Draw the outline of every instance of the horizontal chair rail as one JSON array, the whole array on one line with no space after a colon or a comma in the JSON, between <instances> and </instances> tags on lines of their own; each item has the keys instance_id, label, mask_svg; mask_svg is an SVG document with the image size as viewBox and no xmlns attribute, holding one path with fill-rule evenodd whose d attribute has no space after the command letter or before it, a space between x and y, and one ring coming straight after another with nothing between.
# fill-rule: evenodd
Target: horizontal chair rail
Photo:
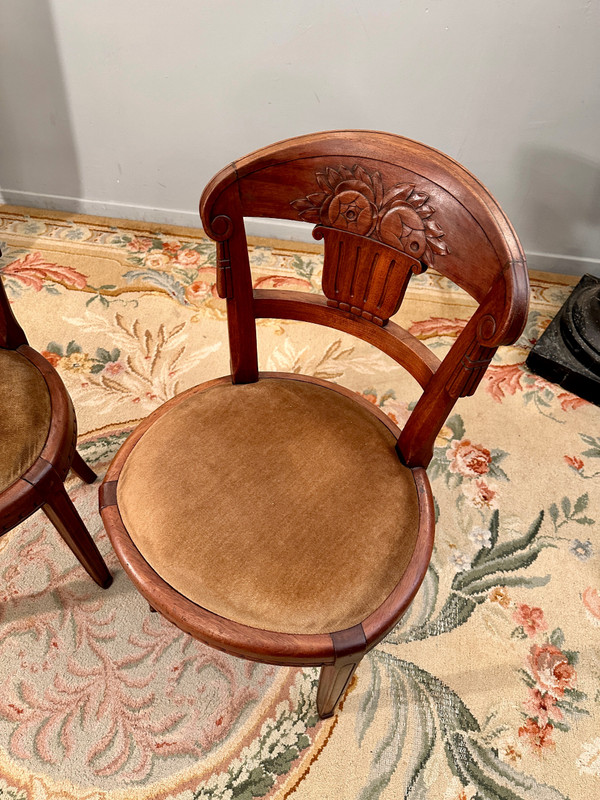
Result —
<instances>
[{"instance_id":1,"label":"horizontal chair rail","mask_svg":"<svg viewBox=\"0 0 600 800\"><path fill-rule=\"evenodd\" d=\"M269 318L288 319L309 322L340 330L363 339L380 349L408 371L418 382L424 390L438 368L441 362L424 344L402 327L390 321L382 328L368 321L327 305L327 300L324 296L288 290L265 290L255 289L253 295L253 309L255 318Z\"/></svg>"}]
</instances>

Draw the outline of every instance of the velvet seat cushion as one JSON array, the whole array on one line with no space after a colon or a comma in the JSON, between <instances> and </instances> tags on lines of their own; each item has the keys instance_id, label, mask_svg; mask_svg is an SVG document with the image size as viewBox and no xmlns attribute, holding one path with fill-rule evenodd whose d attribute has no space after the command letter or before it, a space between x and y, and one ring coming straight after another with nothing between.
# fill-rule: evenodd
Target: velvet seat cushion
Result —
<instances>
[{"instance_id":1,"label":"velvet seat cushion","mask_svg":"<svg viewBox=\"0 0 600 800\"><path fill-rule=\"evenodd\" d=\"M265 378L256 383L243 385L222 384L186 395L147 430L128 456L117 483L117 504L126 529L142 556L167 583L198 605L224 617L257 628L290 633L325 633L348 628L363 620L384 601L401 577L414 550L419 519L416 489L411 471L400 463L395 450L395 438L381 421L354 401L322 386L293 380Z\"/></svg>"},{"instance_id":2,"label":"velvet seat cushion","mask_svg":"<svg viewBox=\"0 0 600 800\"><path fill-rule=\"evenodd\" d=\"M42 374L30 361L18 352L0 348L0 491L4 490L20 477L34 463L41 452L46 441L51 421L51 403L48 388Z\"/></svg>"}]
</instances>

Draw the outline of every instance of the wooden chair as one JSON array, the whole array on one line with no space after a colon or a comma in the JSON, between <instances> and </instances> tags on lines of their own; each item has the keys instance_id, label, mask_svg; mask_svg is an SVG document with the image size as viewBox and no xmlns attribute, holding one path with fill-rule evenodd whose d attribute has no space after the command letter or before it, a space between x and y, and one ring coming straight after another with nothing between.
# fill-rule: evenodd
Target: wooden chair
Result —
<instances>
[{"instance_id":1,"label":"wooden chair","mask_svg":"<svg viewBox=\"0 0 600 800\"><path fill-rule=\"evenodd\" d=\"M149 603L177 626L207 644L245 658L283 665L321 665L317 704L320 717L330 716L362 657L396 625L416 593L429 565L434 535L433 498L425 469L432 456L434 440L458 397L473 394L498 345L513 343L524 327L528 302L528 280L524 256L513 229L496 202L478 181L453 160L428 147L394 135L361 131L336 131L299 137L262 149L224 168L206 187L199 206L205 231L217 242L217 283L220 296L227 299L231 375L204 383L170 400L142 423L118 452L101 487L100 513L123 567ZM424 391L402 432L378 408L345 388L306 375L258 372L255 321L266 316L318 323L358 336L391 356L420 383ZM291 291L253 290L243 220L246 215L315 222L314 237L324 240L323 296ZM402 301L411 274L421 272L432 265L478 300L479 307L442 362L423 344L390 319Z\"/></svg>"},{"instance_id":2,"label":"wooden chair","mask_svg":"<svg viewBox=\"0 0 600 800\"><path fill-rule=\"evenodd\" d=\"M112 578L95 544L68 495L63 485L70 468L86 483L92 483L97 477L76 450L76 417L70 397L58 374L45 358L29 346L24 332L15 319L0 278L0 535L4 534L37 510L41 508L91 577L104 589L111 584Z\"/></svg>"}]
</instances>

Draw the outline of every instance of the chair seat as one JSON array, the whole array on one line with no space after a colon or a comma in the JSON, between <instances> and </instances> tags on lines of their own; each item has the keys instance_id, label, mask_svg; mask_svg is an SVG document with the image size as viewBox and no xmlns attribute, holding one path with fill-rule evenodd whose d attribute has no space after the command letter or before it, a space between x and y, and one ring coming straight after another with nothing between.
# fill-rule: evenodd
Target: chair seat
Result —
<instances>
[{"instance_id":1,"label":"chair seat","mask_svg":"<svg viewBox=\"0 0 600 800\"><path fill-rule=\"evenodd\" d=\"M0 492L4 491L31 467L41 453L47 438L51 419L51 406L49 390L42 374L27 358L17 351L0 348Z\"/></svg>"},{"instance_id":2,"label":"chair seat","mask_svg":"<svg viewBox=\"0 0 600 800\"><path fill-rule=\"evenodd\" d=\"M265 378L250 384L220 383L184 394L147 429L128 456L118 479L117 504L126 530L144 559L172 588L196 604L223 617L256 628L289 633L325 633L349 628L361 622L384 601L402 577L415 547L419 521L417 494L411 470L401 464L395 450L396 437L368 408L330 388L298 380Z\"/></svg>"}]
</instances>

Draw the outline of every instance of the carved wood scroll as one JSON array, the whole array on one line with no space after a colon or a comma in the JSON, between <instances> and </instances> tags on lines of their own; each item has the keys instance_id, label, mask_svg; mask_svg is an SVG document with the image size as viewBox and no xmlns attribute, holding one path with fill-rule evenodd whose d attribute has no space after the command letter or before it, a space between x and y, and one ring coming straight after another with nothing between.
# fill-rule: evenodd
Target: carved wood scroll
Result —
<instances>
[{"instance_id":1,"label":"carved wood scroll","mask_svg":"<svg viewBox=\"0 0 600 800\"><path fill-rule=\"evenodd\" d=\"M352 167L340 166L335 169L331 167L315 173L319 191L291 203L300 216L307 221L377 240L422 261L429 266L433 265L435 254L442 256L451 252L443 239L445 233L432 218L436 210L428 204L429 196L410 183L398 184L385 191L380 172L369 173L361 166L356 164Z\"/></svg>"}]
</instances>

